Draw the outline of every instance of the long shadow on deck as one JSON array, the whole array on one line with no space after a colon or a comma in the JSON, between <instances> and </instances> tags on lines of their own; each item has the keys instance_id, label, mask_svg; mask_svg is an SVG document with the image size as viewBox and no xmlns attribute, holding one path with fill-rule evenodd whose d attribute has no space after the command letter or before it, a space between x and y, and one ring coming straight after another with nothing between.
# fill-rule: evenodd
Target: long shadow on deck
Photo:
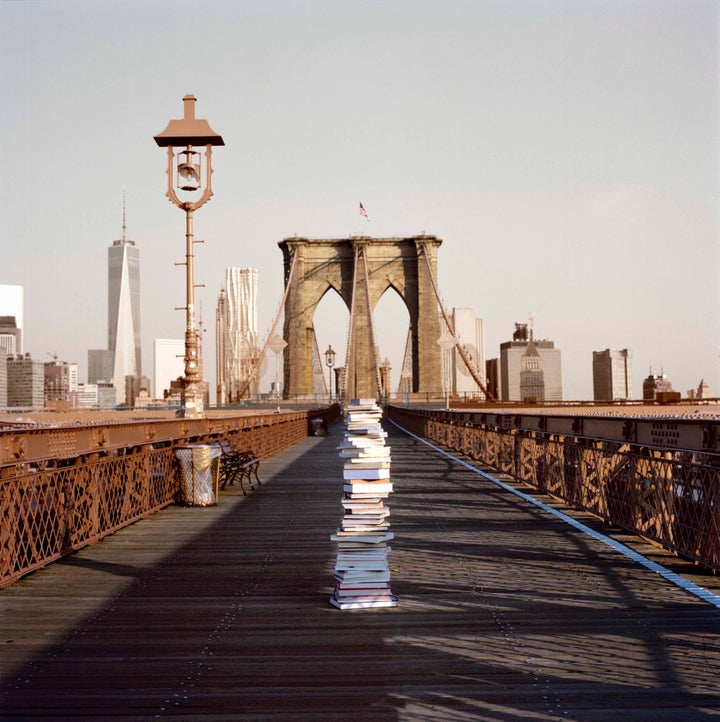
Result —
<instances>
[{"instance_id":1,"label":"long shadow on deck","mask_svg":"<svg viewBox=\"0 0 720 722\"><path fill-rule=\"evenodd\" d=\"M205 509L171 508L56 566L48 604L73 604L72 580L93 573L99 580L97 606L56 643L39 651L4 681L1 720L163 719L192 720L545 720L703 720L720 708L716 682L720 666L718 614L710 608L467 470L390 428L395 492L389 500L395 542L390 557L398 609L339 611L329 605L335 549L328 538L339 522L342 465L335 448L343 430L338 423L329 437L308 439L262 464L263 487L245 500L235 490L221 496L221 506ZM17 602L42 595L41 573L18 584ZM102 580L119 584L109 600L102 598ZM63 580L68 588L66 598L58 597Z\"/></svg>"}]
</instances>

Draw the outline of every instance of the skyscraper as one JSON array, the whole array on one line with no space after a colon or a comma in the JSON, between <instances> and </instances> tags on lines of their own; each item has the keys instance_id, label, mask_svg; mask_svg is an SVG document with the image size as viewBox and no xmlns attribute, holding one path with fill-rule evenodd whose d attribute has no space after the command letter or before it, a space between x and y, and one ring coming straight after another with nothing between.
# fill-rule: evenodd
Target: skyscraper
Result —
<instances>
[{"instance_id":1,"label":"skyscraper","mask_svg":"<svg viewBox=\"0 0 720 722\"><path fill-rule=\"evenodd\" d=\"M26 407L43 408L45 399L44 386L44 365L43 361L32 359L30 353L7 358L7 405L11 407Z\"/></svg>"},{"instance_id":2,"label":"skyscraper","mask_svg":"<svg viewBox=\"0 0 720 722\"><path fill-rule=\"evenodd\" d=\"M632 352L627 349L615 350L593 351L593 397L595 401L627 400L633 398L632 385Z\"/></svg>"},{"instance_id":3,"label":"skyscraper","mask_svg":"<svg viewBox=\"0 0 720 722\"><path fill-rule=\"evenodd\" d=\"M248 384L250 373L257 360L257 270L252 268L226 268L225 285L219 296L216 315L216 348L217 404L234 403L241 400L241 395L256 394L259 386L259 373ZM242 390L248 387L244 394Z\"/></svg>"},{"instance_id":4,"label":"skyscraper","mask_svg":"<svg viewBox=\"0 0 720 722\"><path fill-rule=\"evenodd\" d=\"M485 383L485 374L484 343L483 332L483 320L476 317L475 309L471 307L455 307L452 311L452 320L456 338L463 348L465 354L473 368L474 373ZM474 395L479 394L481 390L471 374L457 349L452 348L452 391L456 394L467 394Z\"/></svg>"},{"instance_id":5,"label":"skyscraper","mask_svg":"<svg viewBox=\"0 0 720 722\"><path fill-rule=\"evenodd\" d=\"M22 286L0 284L0 351L8 355L23 354L23 310L24 302Z\"/></svg>"},{"instance_id":6,"label":"skyscraper","mask_svg":"<svg viewBox=\"0 0 720 722\"><path fill-rule=\"evenodd\" d=\"M520 367L520 396L523 401L531 401L542 403L545 401L545 388L543 363L532 336L531 331L530 339L521 358Z\"/></svg>"},{"instance_id":7,"label":"skyscraper","mask_svg":"<svg viewBox=\"0 0 720 722\"><path fill-rule=\"evenodd\" d=\"M126 239L125 208L123 203L123 216L122 239L114 241L108 249L108 348L112 352L113 362L112 378L118 404L123 401L126 376L140 376L141 372L140 286L140 269L139 250L133 241Z\"/></svg>"},{"instance_id":8,"label":"skyscraper","mask_svg":"<svg viewBox=\"0 0 720 722\"><path fill-rule=\"evenodd\" d=\"M44 383L45 403L52 402L69 402L73 400L73 396L77 397L78 387L78 364L60 361L56 356L53 361L44 363Z\"/></svg>"},{"instance_id":9,"label":"skyscraper","mask_svg":"<svg viewBox=\"0 0 720 722\"><path fill-rule=\"evenodd\" d=\"M113 376L113 355L111 351L107 349L90 349L88 352L88 376L87 380L89 384L94 384L101 382L110 383Z\"/></svg>"},{"instance_id":10,"label":"skyscraper","mask_svg":"<svg viewBox=\"0 0 720 722\"><path fill-rule=\"evenodd\" d=\"M512 341L502 343L500 347L500 383L501 399L505 401L522 401L521 382L521 372L524 366L526 387L535 386L539 377L537 372L542 371L544 402L562 400L561 351L554 347L554 342L549 340L536 340L532 338L532 330L529 338L527 324L516 323ZM525 354L531 341L538 358Z\"/></svg>"}]
</instances>

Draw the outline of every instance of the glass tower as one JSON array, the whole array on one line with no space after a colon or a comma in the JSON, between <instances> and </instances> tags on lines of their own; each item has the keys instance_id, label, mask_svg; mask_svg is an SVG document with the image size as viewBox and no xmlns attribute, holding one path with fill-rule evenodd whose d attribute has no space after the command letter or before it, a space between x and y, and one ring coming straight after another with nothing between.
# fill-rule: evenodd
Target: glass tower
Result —
<instances>
[{"instance_id":1,"label":"glass tower","mask_svg":"<svg viewBox=\"0 0 720 722\"><path fill-rule=\"evenodd\" d=\"M140 284L140 271L139 250L133 241L125 239L125 227L123 223L123 239L115 241L108 249L108 347L112 354L113 362L112 378L118 404L124 400L125 376L141 376Z\"/></svg>"},{"instance_id":2,"label":"glass tower","mask_svg":"<svg viewBox=\"0 0 720 722\"><path fill-rule=\"evenodd\" d=\"M253 268L226 268L225 285L220 294L216 318L217 388L217 404L238 402L244 397L257 393L260 376L256 374L250 381L250 374L256 364L258 355L257 340L257 270Z\"/></svg>"}]
</instances>

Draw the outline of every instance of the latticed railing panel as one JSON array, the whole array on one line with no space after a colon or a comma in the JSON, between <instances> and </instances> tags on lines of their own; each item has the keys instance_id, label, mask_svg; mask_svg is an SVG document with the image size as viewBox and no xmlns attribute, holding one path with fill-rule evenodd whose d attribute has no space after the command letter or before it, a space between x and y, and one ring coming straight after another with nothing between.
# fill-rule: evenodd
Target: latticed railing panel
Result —
<instances>
[{"instance_id":1,"label":"latticed railing panel","mask_svg":"<svg viewBox=\"0 0 720 722\"><path fill-rule=\"evenodd\" d=\"M52 468L22 464L16 469L17 475L0 480L0 586L6 586L24 574L104 536L170 503L177 497L178 474L171 448L143 451L129 455L90 460L78 458L77 463Z\"/></svg>"},{"instance_id":2,"label":"latticed railing panel","mask_svg":"<svg viewBox=\"0 0 720 722\"><path fill-rule=\"evenodd\" d=\"M198 420L164 420L104 425L73 426L63 430L35 429L6 433L0 440L0 586L7 586L29 572L102 537L180 498L180 469L174 451L175 445L215 443L218 438L228 438L236 450L253 452L256 457L265 458L309 435L309 418L321 417L328 423L339 415L339 406L324 408L274 415L211 417Z\"/></svg>"},{"instance_id":3,"label":"latticed railing panel","mask_svg":"<svg viewBox=\"0 0 720 722\"><path fill-rule=\"evenodd\" d=\"M720 454L674 449L659 449L644 445L558 434L551 434L489 426L474 426L472 432L466 421L434 418L427 412L407 411L392 406L390 413L405 428L516 478L573 506L586 510L611 523L637 533L711 569L720 571Z\"/></svg>"}]
</instances>

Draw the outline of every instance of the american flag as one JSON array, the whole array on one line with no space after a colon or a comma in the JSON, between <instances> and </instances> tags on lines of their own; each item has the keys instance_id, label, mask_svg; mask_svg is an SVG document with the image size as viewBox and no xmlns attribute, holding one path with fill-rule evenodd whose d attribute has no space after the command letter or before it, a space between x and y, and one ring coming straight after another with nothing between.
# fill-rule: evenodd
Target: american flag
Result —
<instances>
[{"instance_id":1,"label":"american flag","mask_svg":"<svg viewBox=\"0 0 720 722\"><path fill-rule=\"evenodd\" d=\"M368 221L369 223L369 219L366 211L361 202L359 204L359 211L360 215L365 217Z\"/></svg>"}]
</instances>

